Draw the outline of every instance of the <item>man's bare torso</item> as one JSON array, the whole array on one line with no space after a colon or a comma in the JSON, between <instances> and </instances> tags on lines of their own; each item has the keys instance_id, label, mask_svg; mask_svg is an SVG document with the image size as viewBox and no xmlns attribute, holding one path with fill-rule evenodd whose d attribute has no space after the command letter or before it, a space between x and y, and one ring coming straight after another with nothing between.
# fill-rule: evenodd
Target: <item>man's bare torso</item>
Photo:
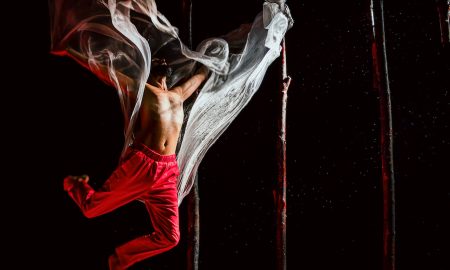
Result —
<instances>
[{"instance_id":1,"label":"man's bare torso","mask_svg":"<svg viewBox=\"0 0 450 270\"><path fill-rule=\"evenodd\" d=\"M137 130L135 130L136 140L144 144L153 150L163 155L167 155L175 153L178 140L183 122L184 113L183 110L183 102L181 96L176 92L169 90L164 90L148 84L145 89L141 106L139 121Z\"/></svg>"},{"instance_id":2,"label":"man's bare torso","mask_svg":"<svg viewBox=\"0 0 450 270\"><path fill-rule=\"evenodd\" d=\"M162 74L151 76L153 79L153 84L146 84L140 111L138 123L136 123L134 133L136 141L143 143L153 150L163 155L175 154L177 144L184 118L183 101L190 97L198 87L202 84L209 74L208 68L202 65L191 77L172 89L167 89L166 80L167 75ZM126 89L131 85L136 84L135 80L120 72L116 72L117 80L111 81L109 67L102 65L98 65L96 74L102 79L119 89ZM67 54L85 67L90 68L87 57L69 47L66 50ZM164 59L155 59L156 66L168 66Z\"/></svg>"}]
</instances>

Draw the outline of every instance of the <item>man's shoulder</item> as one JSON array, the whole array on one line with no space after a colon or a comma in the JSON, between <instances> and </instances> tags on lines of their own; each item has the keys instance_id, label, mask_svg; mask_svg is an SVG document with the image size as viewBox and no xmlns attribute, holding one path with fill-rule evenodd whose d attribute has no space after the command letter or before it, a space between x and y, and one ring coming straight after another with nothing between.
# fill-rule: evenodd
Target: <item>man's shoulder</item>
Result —
<instances>
[{"instance_id":1,"label":"man's shoulder","mask_svg":"<svg viewBox=\"0 0 450 270\"><path fill-rule=\"evenodd\" d=\"M158 97L163 98L165 97L173 99L181 98L180 92L182 87L176 86L166 91L160 88L147 83L145 87L145 90L149 92L146 93L151 93L154 97Z\"/></svg>"}]
</instances>

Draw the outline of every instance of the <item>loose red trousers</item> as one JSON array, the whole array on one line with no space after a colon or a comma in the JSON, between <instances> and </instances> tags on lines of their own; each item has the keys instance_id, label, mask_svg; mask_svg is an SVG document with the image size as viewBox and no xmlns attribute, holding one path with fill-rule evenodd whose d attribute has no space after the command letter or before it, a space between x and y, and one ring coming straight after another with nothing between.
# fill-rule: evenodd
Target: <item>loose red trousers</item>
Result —
<instances>
[{"instance_id":1,"label":"loose red trousers","mask_svg":"<svg viewBox=\"0 0 450 270\"><path fill-rule=\"evenodd\" d=\"M142 144L135 144L130 147L126 156L100 189L96 191L86 182L79 182L67 177L64 182L65 188L70 196L78 205L85 216L91 218L107 213L134 200L139 200L145 203L154 229L153 233L136 238L116 248L114 254L110 256L109 261L110 270L119 270L128 268L135 263L166 251L177 245L179 238L179 222L177 188L177 179L179 171L175 155L161 155Z\"/></svg>"}]
</instances>

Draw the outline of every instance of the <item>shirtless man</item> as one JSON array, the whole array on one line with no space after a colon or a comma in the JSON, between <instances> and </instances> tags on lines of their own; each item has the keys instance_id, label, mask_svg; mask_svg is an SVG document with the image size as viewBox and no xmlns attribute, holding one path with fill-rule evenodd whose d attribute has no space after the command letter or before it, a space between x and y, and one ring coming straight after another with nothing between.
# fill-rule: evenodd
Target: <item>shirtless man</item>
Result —
<instances>
[{"instance_id":1,"label":"shirtless man","mask_svg":"<svg viewBox=\"0 0 450 270\"><path fill-rule=\"evenodd\" d=\"M190 78L180 85L171 89L167 87L166 80L170 75L170 68L164 60L153 58L152 63L150 82L146 84L138 118L134 132L135 140L118 166L99 190L95 190L88 184L89 176L67 176L64 180L64 189L77 204L86 217L91 218L107 213L134 200L145 202L154 230L151 234L142 236L120 245L109 258L109 270L119 270L126 269L138 262L166 251L176 246L179 240L179 223L177 189L177 178L179 174L175 153L178 140L183 122L183 102L191 96L206 79L209 71L204 65ZM67 54L87 68L87 59L74 50L67 48ZM130 78L122 74L116 74L121 87L125 87L132 82ZM96 73L100 78L108 80L106 67L100 67Z\"/></svg>"}]
</instances>

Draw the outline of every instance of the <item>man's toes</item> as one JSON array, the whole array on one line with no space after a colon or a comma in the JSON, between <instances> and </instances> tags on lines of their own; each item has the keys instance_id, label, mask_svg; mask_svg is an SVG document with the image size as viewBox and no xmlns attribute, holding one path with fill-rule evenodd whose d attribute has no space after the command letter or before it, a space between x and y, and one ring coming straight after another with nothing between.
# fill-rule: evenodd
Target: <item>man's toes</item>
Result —
<instances>
[{"instance_id":1,"label":"man's toes","mask_svg":"<svg viewBox=\"0 0 450 270\"><path fill-rule=\"evenodd\" d=\"M87 175L83 175L79 177L78 180L79 182L83 182L87 183L89 180L89 176Z\"/></svg>"}]
</instances>

